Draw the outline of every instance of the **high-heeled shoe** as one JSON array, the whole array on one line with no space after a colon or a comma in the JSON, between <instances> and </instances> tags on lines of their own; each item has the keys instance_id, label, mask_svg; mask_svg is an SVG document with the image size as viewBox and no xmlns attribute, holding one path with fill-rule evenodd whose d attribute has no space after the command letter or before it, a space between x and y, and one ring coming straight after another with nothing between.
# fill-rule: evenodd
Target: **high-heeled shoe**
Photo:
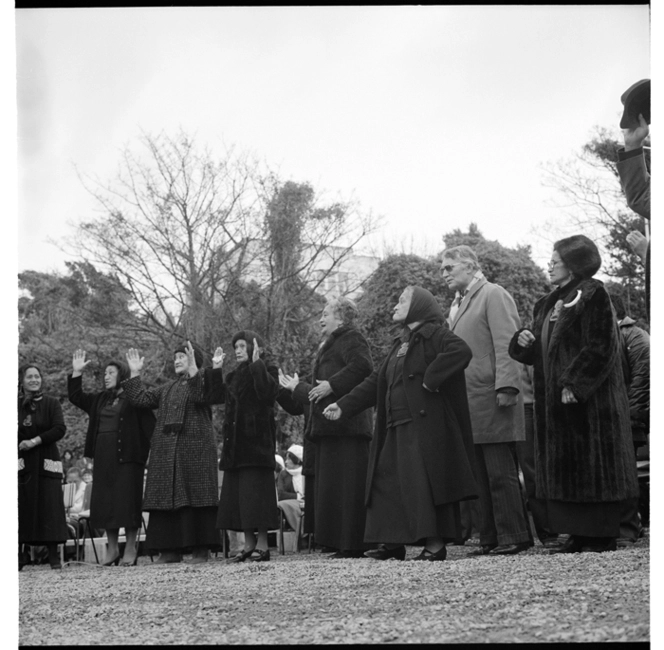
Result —
<instances>
[{"instance_id":1,"label":"high-heeled shoe","mask_svg":"<svg viewBox=\"0 0 664 650\"><path fill-rule=\"evenodd\" d=\"M250 559L254 562L263 562L270 561L270 553L269 549L265 550L259 549L257 548L253 551L258 554L254 556Z\"/></svg>"},{"instance_id":2,"label":"high-heeled shoe","mask_svg":"<svg viewBox=\"0 0 664 650\"><path fill-rule=\"evenodd\" d=\"M244 550L228 560L226 561L229 563L238 563L246 561L253 553L255 549L249 550Z\"/></svg>"},{"instance_id":3,"label":"high-heeled shoe","mask_svg":"<svg viewBox=\"0 0 664 650\"><path fill-rule=\"evenodd\" d=\"M413 559L413 561L445 561L447 554L446 547L444 546L440 549L434 553L425 548L420 554Z\"/></svg>"},{"instance_id":4,"label":"high-heeled shoe","mask_svg":"<svg viewBox=\"0 0 664 650\"><path fill-rule=\"evenodd\" d=\"M115 558L109 561L103 563L103 566L105 566L109 567L113 565L118 566L118 565L120 561L120 555L118 554Z\"/></svg>"}]
</instances>

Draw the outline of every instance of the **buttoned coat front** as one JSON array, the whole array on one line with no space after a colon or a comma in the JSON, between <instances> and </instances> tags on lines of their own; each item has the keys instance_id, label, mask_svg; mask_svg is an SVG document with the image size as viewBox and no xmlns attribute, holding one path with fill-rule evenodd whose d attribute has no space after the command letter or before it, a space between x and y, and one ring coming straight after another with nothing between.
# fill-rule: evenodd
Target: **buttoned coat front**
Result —
<instances>
[{"instance_id":1,"label":"buttoned coat front","mask_svg":"<svg viewBox=\"0 0 664 650\"><path fill-rule=\"evenodd\" d=\"M192 378L181 378L153 389L145 388L138 376L125 381L122 385L131 404L138 407L157 409L156 423L151 442L148 474L145 491L143 509L147 511L154 510L173 510L183 507L197 507L218 506L218 481L216 444L211 421L210 399L204 394L202 370ZM169 399L179 399L184 392L185 398L183 426L178 433L166 433L164 429L166 413L165 402Z\"/></svg>"},{"instance_id":2,"label":"buttoned coat front","mask_svg":"<svg viewBox=\"0 0 664 650\"><path fill-rule=\"evenodd\" d=\"M435 506L475 498L479 494L475 478L474 450L464 375L464 371L471 358L470 348L462 340L440 325L427 322L412 334L403 364L403 382L408 405L431 487ZM376 405L376 423L370 451L366 488L366 504L370 506L372 482L379 456L387 435L386 394L388 388L386 374L387 360L402 343L397 339L386 360L366 380L337 402L342 411L352 417L357 412Z\"/></svg>"},{"instance_id":3,"label":"buttoned coat front","mask_svg":"<svg viewBox=\"0 0 664 650\"><path fill-rule=\"evenodd\" d=\"M509 345L514 332L520 328L520 321L515 303L509 293L500 286L489 282L483 277L472 286L462 302L454 318L449 321L451 331L464 340L471 349L473 357L465 373L465 378L475 444L508 442L525 440L523 399L520 391L516 406L499 407L496 398L497 389L511 387L520 390L521 382L519 364L509 356Z\"/></svg>"}]
</instances>

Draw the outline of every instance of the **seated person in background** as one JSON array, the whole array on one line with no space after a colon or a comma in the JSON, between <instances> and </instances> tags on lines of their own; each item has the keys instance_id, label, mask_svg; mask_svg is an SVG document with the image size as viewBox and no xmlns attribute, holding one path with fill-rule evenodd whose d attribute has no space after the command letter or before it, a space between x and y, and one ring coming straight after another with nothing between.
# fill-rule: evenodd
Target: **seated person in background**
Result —
<instances>
[{"instance_id":1,"label":"seated person in background","mask_svg":"<svg viewBox=\"0 0 664 650\"><path fill-rule=\"evenodd\" d=\"M275 454L275 467L274 471L275 475L275 484L276 484L281 471L285 469L285 463L283 459L279 454Z\"/></svg>"},{"instance_id":2,"label":"seated person in background","mask_svg":"<svg viewBox=\"0 0 664 650\"><path fill-rule=\"evenodd\" d=\"M67 511L67 523L78 528L78 521L80 516L89 516L89 511L84 511L84 504L86 488L87 484L83 481L80 469L76 467L71 467L67 472L66 479L66 483L71 484L76 484L76 489L73 504Z\"/></svg>"},{"instance_id":3,"label":"seated person in background","mask_svg":"<svg viewBox=\"0 0 664 650\"><path fill-rule=\"evenodd\" d=\"M93 479L93 475L91 470L87 469L82 473L82 479L83 481L86 485L92 483Z\"/></svg>"},{"instance_id":4,"label":"seated person in background","mask_svg":"<svg viewBox=\"0 0 664 650\"><path fill-rule=\"evenodd\" d=\"M302 475L303 451L303 445L294 444L289 447L286 456L285 467L280 473L277 480L278 505L282 510L289 524L293 530L298 530L304 503L304 479Z\"/></svg>"}]
</instances>

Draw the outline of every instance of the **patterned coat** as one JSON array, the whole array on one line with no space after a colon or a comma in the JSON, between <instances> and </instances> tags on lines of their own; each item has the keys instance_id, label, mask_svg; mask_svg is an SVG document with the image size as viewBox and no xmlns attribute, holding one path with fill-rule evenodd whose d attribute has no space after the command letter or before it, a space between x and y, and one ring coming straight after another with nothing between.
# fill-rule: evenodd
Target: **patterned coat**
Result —
<instances>
[{"instance_id":1,"label":"patterned coat","mask_svg":"<svg viewBox=\"0 0 664 650\"><path fill-rule=\"evenodd\" d=\"M540 299L534 307L533 325L530 329L537 339L531 347L523 349L518 343L519 330L512 339L509 352L513 358L534 367L536 429L535 448L537 497L570 502L592 503L617 501L639 496L630 422L630 411L621 362L621 341L609 296L600 281L588 278L573 286L557 290ZM548 341L543 346L543 326L556 302L561 305L558 319ZM570 388L578 400L576 404L562 404L562 390L565 386Z\"/></svg>"},{"instance_id":2,"label":"patterned coat","mask_svg":"<svg viewBox=\"0 0 664 650\"><path fill-rule=\"evenodd\" d=\"M183 507L197 507L216 506L218 502L218 481L215 437L213 432L209 402L204 393L202 370L192 378L183 377L154 389L145 388L139 377L129 379L122 384L128 399L133 406L158 409L156 425L151 441L149 468L143 504L143 510L173 510ZM165 432L168 400L182 400L184 404L183 426L179 432Z\"/></svg>"}]
</instances>

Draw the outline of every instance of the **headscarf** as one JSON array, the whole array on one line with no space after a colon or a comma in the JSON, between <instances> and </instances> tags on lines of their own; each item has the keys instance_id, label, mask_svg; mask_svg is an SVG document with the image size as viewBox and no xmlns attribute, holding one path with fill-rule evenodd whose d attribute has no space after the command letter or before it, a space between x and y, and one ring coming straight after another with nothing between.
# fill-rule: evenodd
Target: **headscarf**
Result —
<instances>
[{"instance_id":1,"label":"headscarf","mask_svg":"<svg viewBox=\"0 0 664 650\"><path fill-rule=\"evenodd\" d=\"M24 410L33 412L36 411L36 406L35 402L41 401L43 397L43 392L41 389L36 392L25 391L23 384L23 380L26 373L30 368L36 369L42 379L42 387L43 385L43 374L40 368L34 364L24 364L19 369L19 397L22 398L21 406Z\"/></svg>"},{"instance_id":2,"label":"headscarf","mask_svg":"<svg viewBox=\"0 0 664 650\"><path fill-rule=\"evenodd\" d=\"M445 317L442 309L431 292L419 286L413 286L411 297L411 301L408 313L404 322L404 328L400 339L405 343L410 338L411 330L407 325L417 322L443 322Z\"/></svg>"},{"instance_id":3,"label":"headscarf","mask_svg":"<svg viewBox=\"0 0 664 650\"><path fill-rule=\"evenodd\" d=\"M246 341L248 358L249 362L252 362L253 350L253 340L256 339L260 349L265 347L263 339L259 334L252 330L247 329L237 332L232 339L232 345L234 349L237 340L242 340Z\"/></svg>"},{"instance_id":4,"label":"headscarf","mask_svg":"<svg viewBox=\"0 0 664 650\"><path fill-rule=\"evenodd\" d=\"M118 373L115 388L108 389L105 391L105 398L104 403L106 404L114 401L122 390L122 382L128 380L131 374L128 365L122 361L114 360L110 360L105 367L112 366L116 368Z\"/></svg>"}]
</instances>

